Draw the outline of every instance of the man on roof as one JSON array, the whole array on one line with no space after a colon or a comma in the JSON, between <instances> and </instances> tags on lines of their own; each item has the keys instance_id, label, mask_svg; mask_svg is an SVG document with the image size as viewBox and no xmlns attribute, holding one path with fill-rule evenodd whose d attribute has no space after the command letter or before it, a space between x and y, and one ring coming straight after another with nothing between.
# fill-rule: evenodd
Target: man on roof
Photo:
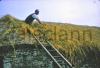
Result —
<instances>
[{"instance_id":1,"label":"man on roof","mask_svg":"<svg viewBox=\"0 0 100 68\"><path fill-rule=\"evenodd\" d=\"M32 24L32 23L34 20L39 21L37 22L41 24L41 22L38 17L37 15L39 14L39 10L37 8L34 13L30 14L25 20L26 23L28 24Z\"/></svg>"}]
</instances>

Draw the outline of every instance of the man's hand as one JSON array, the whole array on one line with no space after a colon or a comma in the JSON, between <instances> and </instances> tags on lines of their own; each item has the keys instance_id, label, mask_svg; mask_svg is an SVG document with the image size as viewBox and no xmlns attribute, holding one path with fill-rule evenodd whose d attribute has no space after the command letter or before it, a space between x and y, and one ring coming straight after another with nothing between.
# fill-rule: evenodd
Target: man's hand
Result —
<instances>
[{"instance_id":1,"label":"man's hand","mask_svg":"<svg viewBox=\"0 0 100 68\"><path fill-rule=\"evenodd\" d=\"M35 19L40 23L38 24L42 24L40 20L39 19Z\"/></svg>"}]
</instances>

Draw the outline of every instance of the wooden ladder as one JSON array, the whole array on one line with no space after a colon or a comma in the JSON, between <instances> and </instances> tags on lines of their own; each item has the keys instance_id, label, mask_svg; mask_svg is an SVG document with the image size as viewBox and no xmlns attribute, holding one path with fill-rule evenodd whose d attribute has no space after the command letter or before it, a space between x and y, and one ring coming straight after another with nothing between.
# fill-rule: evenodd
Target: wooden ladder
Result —
<instances>
[{"instance_id":1,"label":"wooden ladder","mask_svg":"<svg viewBox=\"0 0 100 68\"><path fill-rule=\"evenodd\" d=\"M38 42L39 46L41 46L43 49L51 58L55 63L57 66L56 68L73 68L72 64L58 51L49 41L45 41L45 44L40 41L35 35L34 37L37 42Z\"/></svg>"}]
</instances>

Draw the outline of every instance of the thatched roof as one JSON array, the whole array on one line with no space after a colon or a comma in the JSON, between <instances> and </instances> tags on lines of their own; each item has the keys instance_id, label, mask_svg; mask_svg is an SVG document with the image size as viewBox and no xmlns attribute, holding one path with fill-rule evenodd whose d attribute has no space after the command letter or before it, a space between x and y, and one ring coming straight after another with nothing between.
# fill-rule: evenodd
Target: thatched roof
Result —
<instances>
[{"instance_id":1,"label":"thatched roof","mask_svg":"<svg viewBox=\"0 0 100 68\"><path fill-rule=\"evenodd\" d=\"M49 25L48 23L43 25L35 24L29 25L27 24L23 21L17 19L9 15L7 15L3 17L0 20L0 46L3 46L8 45L6 46L13 45L11 46L18 44L34 44L37 42L34 39L33 34L37 34L36 35L41 37L42 40L44 37L42 36L45 36L45 39L46 39L53 43L55 47L59 49L59 51L67 57L71 62L75 63L75 65L80 65L82 63L86 63L88 62L90 64L95 64L99 66L98 64L100 59L100 54L99 56L100 52L100 28L98 27L82 26L73 25L69 24L63 24L59 23L59 25L57 22L57 24L49 22ZM86 36L86 40L89 40L89 41L84 41L83 38L83 31L86 30L93 32L92 33L92 40L90 40L89 39L89 36ZM78 31L80 40L74 39L76 40L72 40L71 37L71 32L75 31L73 30L77 30ZM76 34L72 36L77 38L77 32ZM67 35L64 36L65 32L66 31L67 31ZM91 60L93 61L88 61L86 60ZM56 35L56 39L55 41L55 37ZM66 39L67 37L67 41ZM44 26L45 25L47 26Z\"/></svg>"},{"instance_id":2,"label":"thatched roof","mask_svg":"<svg viewBox=\"0 0 100 68\"><path fill-rule=\"evenodd\" d=\"M3 17L0 19L0 46L5 45L16 44L20 44L24 43L22 44L28 43L29 44L35 41L33 40L32 35L30 36L28 32L24 33L26 31L27 31L28 28L29 30L32 29L30 26L23 21L17 19L9 15L7 15Z\"/></svg>"}]
</instances>

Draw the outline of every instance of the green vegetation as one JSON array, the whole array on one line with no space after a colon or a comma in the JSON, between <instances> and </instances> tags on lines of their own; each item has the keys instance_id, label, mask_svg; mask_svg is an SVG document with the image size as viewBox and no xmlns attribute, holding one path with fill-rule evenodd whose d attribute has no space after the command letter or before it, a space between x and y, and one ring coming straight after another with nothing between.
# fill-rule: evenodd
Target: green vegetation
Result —
<instances>
[{"instance_id":1,"label":"green vegetation","mask_svg":"<svg viewBox=\"0 0 100 68\"><path fill-rule=\"evenodd\" d=\"M39 38L41 40L47 40L51 42L65 57L69 59L70 62L74 64L76 68L79 68L85 66L90 66L90 68L98 68L100 67L99 63L100 64L100 33L100 27L81 26L77 25L67 24L56 23L48 22L43 22L43 24L41 25L36 23L36 22L31 25L26 24L24 21L22 21L10 16L11 15L7 15L3 17L0 20L0 46L8 45L12 45L14 47L15 44L21 44L25 43L27 44L34 43L36 42L33 37L33 34Z\"/></svg>"}]
</instances>

